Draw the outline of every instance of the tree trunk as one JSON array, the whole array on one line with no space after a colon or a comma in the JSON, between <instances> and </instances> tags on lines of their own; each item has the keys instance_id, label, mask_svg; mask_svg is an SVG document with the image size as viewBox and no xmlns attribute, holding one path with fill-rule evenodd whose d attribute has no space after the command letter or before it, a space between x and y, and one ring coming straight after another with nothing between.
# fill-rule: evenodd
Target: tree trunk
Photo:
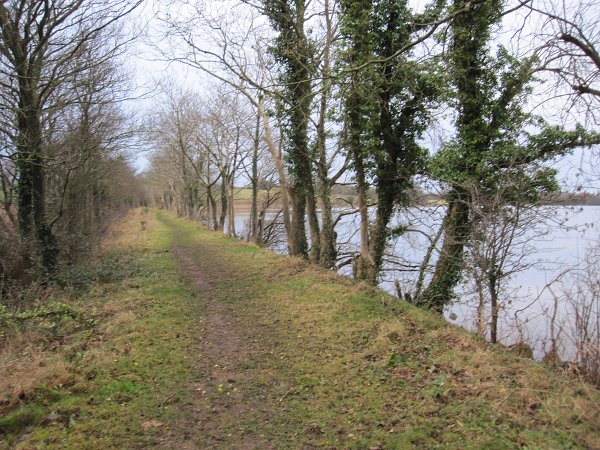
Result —
<instances>
[{"instance_id":1,"label":"tree trunk","mask_svg":"<svg viewBox=\"0 0 600 450\"><path fill-rule=\"evenodd\" d=\"M56 269L57 259L59 251L56 239L50 227L46 221L45 170L45 162L42 154L41 123L37 111L42 108L37 108L29 102L21 100L22 106L19 111L18 124L17 155L17 163L19 172L18 191L18 223L21 236L25 239L35 238L41 263L47 274L53 274ZM30 93L26 98L33 97Z\"/></svg>"},{"instance_id":2,"label":"tree trunk","mask_svg":"<svg viewBox=\"0 0 600 450\"><path fill-rule=\"evenodd\" d=\"M295 254L290 207L290 198L291 196L286 173L280 153L273 139L268 117L260 100L257 104L258 112L263 121L264 135L264 139L275 164L278 175L281 193L283 222L287 238L288 250L288 254L292 255Z\"/></svg>"},{"instance_id":3,"label":"tree trunk","mask_svg":"<svg viewBox=\"0 0 600 450\"><path fill-rule=\"evenodd\" d=\"M250 224L249 240L258 244L258 168L258 160L260 136L260 115L257 113L255 128L251 168L251 175L252 197L251 203Z\"/></svg>"},{"instance_id":4,"label":"tree trunk","mask_svg":"<svg viewBox=\"0 0 600 450\"><path fill-rule=\"evenodd\" d=\"M484 287L481 279L477 275L475 281L478 297L478 303L476 313L476 323L477 333L481 336L485 337L486 335L487 324L486 321L486 300L485 296Z\"/></svg>"},{"instance_id":5,"label":"tree trunk","mask_svg":"<svg viewBox=\"0 0 600 450\"><path fill-rule=\"evenodd\" d=\"M334 223L332 217L331 190L329 183L324 183L320 189L320 195L322 204L321 215L322 220L320 235L320 256L319 261L320 265L326 268L333 268L336 262L337 256L336 233L334 227Z\"/></svg>"},{"instance_id":6,"label":"tree trunk","mask_svg":"<svg viewBox=\"0 0 600 450\"><path fill-rule=\"evenodd\" d=\"M309 228L311 239L311 244L309 254L309 259L312 263L317 264L319 263L320 255L320 228L317 213L317 204L313 186L311 180L306 199L306 206L308 218Z\"/></svg>"},{"instance_id":7,"label":"tree trunk","mask_svg":"<svg viewBox=\"0 0 600 450\"><path fill-rule=\"evenodd\" d=\"M237 237L236 233L235 222L234 196L234 178L232 174L228 185L228 235L232 237Z\"/></svg>"},{"instance_id":8,"label":"tree trunk","mask_svg":"<svg viewBox=\"0 0 600 450\"><path fill-rule=\"evenodd\" d=\"M372 282L375 271L375 265L370 251L368 207L367 203L366 184L364 174L364 168L362 162L356 166L357 199L360 221L360 254L355 262L354 273L355 278Z\"/></svg>"},{"instance_id":9,"label":"tree trunk","mask_svg":"<svg viewBox=\"0 0 600 450\"><path fill-rule=\"evenodd\" d=\"M224 231L226 217L228 209L227 180L225 174L226 173L222 173L221 180L220 193L221 207L218 228L219 233Z\"/></svg>"},{"instance_id":10,"label":"tree trunk","mask_svg":"<svg viewBox=\"0 0 600 450\"><path fill-rule=\"evenodd\" d=\"M356 95L352 95L348 107L349 125L350 131L349 144L354 164L357 193L357 204L360 220L360 253L354 264L354 275L356 279L372 281L375 270L375 266L370 249L369 222L368 212L367 193L368 187L366 181L364 163L361 147L359 107L359 99Z\"/></svg>"},{"instance_id":11,"label":"tree trunk","mask_svg":"<svg viewBox=\"0 0 600 450\"><path fill-rule=\"evenodd\" d=\"M18 225L21 236L26 238L31 234L33 227L33 202L32 198L33 186L33 181L32 166L28 152L24 149L18 151L17 160L17 168L19 175L17 187L17 195L18 199L17 203L18 211Z\"/></svg>"},{"instance_id":12,"label":"tree trunk","mask_svg":"<svg viewBox=\"0 0 600 450\"><path fill-rule=\"evenodd\" d=\"M306 200L304 196L299 194L299 189L294 189L290 191L291 202L292 200L291 229L292 253L289 254L292 256L299 256L306 257L308 248L306 236L305 224L306 208Z\"/></svg>"},{"instance_id":13,"label":"tree trunk","mask_svg":"<svg viewBox=\"0 0 600 450\"><path fill-rule=\"evenodd\" d=\"M210 229L211 225L211 215L212 217L212 230L216 231L218 228L218 226L217 203L212 192L212 188L210 185L207 190L207 194L209 206L209 217L208 224Z\"/></svg>"},{"instance_id":14,"label":"tree trunk","mask_svg":"<svg viewBox=\"0 0 600 450\"><path fill-rule=\"evenodd\" d=\"M373 282L375 270L375 264L370 250L369 221L367 198L369 188L365 164L365 138L371 131L366 117L373 106L371 96L373 86L368 86L370 66L362 71L350 70L345 103L346 117L345 130L348 150L352 159L357 189L357 205L360 221L360 251L354 262L354 274L355 278ZM342 24L345 34L351 43L347 53L348 63L350 67L363 65L372 58L372 46L370 25L371 21L370 15L373 8L373 2L351 1L340 2L342 9Z\"/></svg>"},{"instance_id":15,"label":"tree trunk","mask_svg":"<svg viewBox=\"0 0 600 450\"><path fill-rule=\"evenodd\" d=\"M490 291L491 309L490 336L491 343L497 343L497 339L499 308L498 304L497 281L496 276L492 273L488 275L489 291ZM495 271L495 268L491 269Z\"/></svg>"},{"instance_id":16,"label":"tree trunk","mask_svg":"<svg viewBox=\"0 0 600 450\"><path fill-rule=\"evenodd\" d=\"M371 239L371 244L370 248L373 265L367 279L372 284L376 284L377 277L382 268L384 255L387 245L389 230L388 226L394 209L395 197L394 193L393 181L386 183L381 180L378 187L378 197L376 218L372 228Z\"/></svg>"},{"instance_id":17,"label":"tree trunk","mask_svg":"<svg viewBox=\"0 0 600 450\"><path fill-rule=\"evenodd\" d=\"M293 207L291 228L292 236L292 246L290 255L308 257L305 225L307 213L311 236L311 258L319 258L319 227L316 211L315 193L312 170L312 155L308 143L308 127L314 95L312 91L313 65L313 48L305 31L307 1L301 0L292 2L269 0L265 9L273 27L278 33L276 41L276 58L282 68L281 78L284 83L280 113L287 123L284 128L288 150L287 156L293 181L291 188L293 192L292 203Z\"/></svg>"},{"instance_id":18,"label":"tree trunk","mask_svg":"<svg viewBox=\"0 0 600 450\"><path fill-rule=\"evenodd\" d=\"M376 268L370 248L368 205L367 200L368 186L366 181L364 161L362 150L362 142L361 131L365 126L360 113L362 99L358 91L360 89L359 82L356 78L357 74L353 74L351 89L346 108L348 112L348 126L349 132L348 142L354 165L357 190L357 204L360 220L360 253L354 264L354 274L355 278L365 280L371 283L374 283Z\"/></svg>"},{"instance_id":19,"label":"tree trunk","mask_svg":"<svg viewBox=\"0 0 600 450\"><path fill-rule=\"evenodd\" d=\"M331 87L329 83L331 51L334 33L332 24L329 0L325 0L324 4L326 27L327 29L325 47L323 51L323 65L322 76L324 85L320 100L319 120L317 126L317 150L319 159L317 173L319 180L319 197L321 201L321 217L320 248L319 262L322 267L329 268L334 267L337 257L336 235L332 215L331 190L331 181L328 174L328 167L326 143L326 134L325 123L327 112L327 105Z\"/></svg>"},{"instance_id":20,"label":"tree trunk","mask_svg":"<svg viewBox=\"0 0 600 450\"><path fill-rule=\"evenodd\" d=\"M465 244L469 230L469 202L467 192L455 186L453 195L449 201L447 212L443 223L444 231L444 239L433 277L425 291L415 300L418 305L429 308L441 313L446 305L452 300L454 288L458 284L461 275Z\"/></svg>"}]
</instances>

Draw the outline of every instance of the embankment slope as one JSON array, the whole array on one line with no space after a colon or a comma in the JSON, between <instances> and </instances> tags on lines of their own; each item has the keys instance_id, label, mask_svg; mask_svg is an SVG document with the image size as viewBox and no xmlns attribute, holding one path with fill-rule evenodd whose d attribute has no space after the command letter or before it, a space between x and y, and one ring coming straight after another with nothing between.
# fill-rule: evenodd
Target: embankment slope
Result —
<instances>
[{"instance_id":1,"label":"embankment slope","mask_svg":"<svg viewBox=\"0 0 600 450\"><path fill-rule=\"evenodd\" d=\"M76 393L65 395L45 409L73 420L37 421L17 446L32 449L43 442L49 448L257 448L330 448L385 449L408 448L600 448L600 394L588 385L558 375L536 363L494 347L424 311L393 299L380 291L312 267L301 260L279 256L252 245L201 230L197 225L177 218L167 213L137 210L121 225L115 245L129 249L145 270L117 285L98 287L99 298L87 299L105 317L105 331L95 330L96 336L84 350L77 370L95 370L98 375L82 382ZM19 433L13 430L11 440L15 444Z\"/></svg>"}]
</instances>

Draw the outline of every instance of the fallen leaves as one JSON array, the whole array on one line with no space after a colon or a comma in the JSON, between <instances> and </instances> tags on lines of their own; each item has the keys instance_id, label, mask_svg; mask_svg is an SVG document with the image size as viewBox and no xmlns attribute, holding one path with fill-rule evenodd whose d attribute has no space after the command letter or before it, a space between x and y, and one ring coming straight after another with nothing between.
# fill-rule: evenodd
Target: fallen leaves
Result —
<instances>
[{"instance_id":1,"label":"fallen leaves","mask_svg":"<svg viewBox=\"0 0 600 450\"><path fill-rule=\"evenodd\" d=\"M162 422L155 420L151 420L143 423L142 424L142 429L145 431L147 431L154 428L159 428L163 426L164 425Z\"/></svg>"}]
</instances>

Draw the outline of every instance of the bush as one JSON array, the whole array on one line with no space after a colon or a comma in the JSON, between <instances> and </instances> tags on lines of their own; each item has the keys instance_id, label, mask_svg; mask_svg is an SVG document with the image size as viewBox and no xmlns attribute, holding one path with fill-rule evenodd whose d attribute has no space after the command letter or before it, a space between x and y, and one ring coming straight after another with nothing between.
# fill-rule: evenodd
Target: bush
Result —
<instances>
[{"instance_id":1,"label":"bush","mask_svg":"<svg viewBox=\"0 0 600 450\"><path fill-rule=\"evenodd\" d=\"M112 251L99 258L88 261L87 264L69 265L63 268L56 277L56 284L63 289L81 292L86 290L96 283L114 283L119 282L140 272L140 266L138 262L124 252L120 251Z\"/></svg>"},{"instance_id":2,"label":"bush","mask_svg":"<svg viewBox=\"0 0 600 450\"><path fill-rule=\"evenodd\" d=\"M0 299L6 300L10 292L17 287L31 284L35 279L35 272L34 268L35 262L32 256L32 249L31 244L22 241L18 235L0 230Z\"/></svg>"}]
</instances>

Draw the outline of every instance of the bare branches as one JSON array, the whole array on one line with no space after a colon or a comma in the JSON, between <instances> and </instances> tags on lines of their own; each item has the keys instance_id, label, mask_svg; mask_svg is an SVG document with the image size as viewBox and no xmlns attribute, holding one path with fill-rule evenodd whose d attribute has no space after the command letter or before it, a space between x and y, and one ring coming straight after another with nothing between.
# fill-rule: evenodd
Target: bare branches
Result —
<instances>
[{"instance_id":1,"label":"bare branches","mask_svg":"<svg viewBox=\"0 0 600 450\"><path fill-rule=\"evenodd\" d=\"M582 103L588 115L592 120L597 122L598 118L595 111L600 101L600 33L598 29L597 18L600 11L596 2L583 2L573 6L563 5L556 5L549 1L545 5L538 7L531 5L526 6L532 11L546 18L543 26L544 30L540 33L545 39L538 54L545 56L540 68L556 76L557 82L569 87L571 91L573 103Z\"/></svg>"}]
</instances>

